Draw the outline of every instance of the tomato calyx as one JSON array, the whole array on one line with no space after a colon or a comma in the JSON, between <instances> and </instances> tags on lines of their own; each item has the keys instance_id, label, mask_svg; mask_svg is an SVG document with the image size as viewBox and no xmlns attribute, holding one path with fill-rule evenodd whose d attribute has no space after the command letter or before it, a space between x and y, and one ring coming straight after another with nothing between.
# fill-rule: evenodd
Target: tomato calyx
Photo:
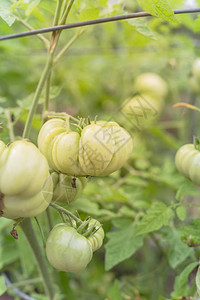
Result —
<instances>
[{"instance_id":1,"label":"tomato calyx","mask_svg":"<svg viewBox=\"0 0 200 300\"><path fill-rule=\"evenodd\" d=\"M4 195L0 190L0 216L3 216L4 212L3 214L4 205L3 201L4 197Z\"/></svg>"}]
</instances>

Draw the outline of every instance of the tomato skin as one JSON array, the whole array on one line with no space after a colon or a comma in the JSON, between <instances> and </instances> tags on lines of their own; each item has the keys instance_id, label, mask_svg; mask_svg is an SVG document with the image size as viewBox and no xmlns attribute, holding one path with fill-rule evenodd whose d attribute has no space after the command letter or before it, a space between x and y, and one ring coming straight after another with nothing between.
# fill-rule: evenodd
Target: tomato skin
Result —
<instances>
[{"instance_id":1,"label":"tomato skin","mask_svg":"<svg viewBox=\"0 0 200 300\"><path fill-rule=\"evenodd\" d=\"M127 120L129 119L129 123L134 125L135 127L142 128L146 128L150 125L155 121L157 120L162 110L164 102L163 99L150 96L151 95L143 94L139 94L131 98L126 99L123 104L122 107L122 111L124 115L125 115Z\"/></svg>"},{"instance_id":2,"label":"tomato skin","mask_svg":"<svg viewBox=\"0 0 200 300\"><path fill-rule=\"evenodd\" d=\"M0 191L3 195L3 217L15 219L15 218L36 216L42 212L48 207L53 195L53 184L49 172L48 164L46 159L35 145L22 139L21 141L16 141L7 146L1 142L0 145Z\"/></svg>"},{"instance_id":3,"label":"tomato skin","mask_svg":"<svg viewBox=\"0 0 200 300\"><path fill-rule=\"evenodd\" d=\"M132 140L127 131L114 122L109 122L99 121L84 127L80 135L78 132L70 131L67 125L66 121L58 119L51 119L44 124L40 131L38 138L38 146L41 151L46 157L51 168L58 172L72 176L105 176L121 168L130 156L132 151Z\"/></svg>"},{"instance_id":4,"label":"tomato skin","mask_svg":"<svg viewBox=\"0 0 200 300\"><path fill-rule=\"evenodd\" d=\"M134 87L137 92L147 94L153 97L154 98L164 98L166 95L168 91L167 85L166 83L158 74L152 73L148 72L150 73L143 73L136 78L134 85Z\"/></svg>"},{"instance_id":5,"label":"tomato skin","mask_svg":"<svg viewBox=\"0 0 200 300\"><path fill-rule=\"evenodd\" d=\"M93 252L94 252L100 248L102 246L104 237L104 231L102 227L99 226L101 226L100 222L94 219L91 219L88 225L88 229L90 229L95 223L95 229L99 228L96 232L89 237L88 240L92 248Z\"/></svg>"},{"instance_id":6,"label":"tomato skin","mask_svg":"<svg viewBox=\"0 0 200 300\"><path fill-rule=\"evenodd\" d=\"M200 79L200 58L199 58L195 59L195 60L192 67L192 73L197 80L199 81Z\"/></svg>"},{"instance_id":7,"label":"tomato skin","mask_svg":"<svg viewBox=\"0 0 200 300\"><path fill-rule=\"evenodd\" d=\"M46 247L46 251L47 257L52 266L57 269L62 271L76 273L80 272L85 269L89 262L91 261L93 254L90 244L86 238L78 233L73 227L70 227L63 223L60 223L55 226L50 233L47 240Z\"/></svg>"},{"instance_id":8,"label":"tomato skin","mask_svg":"<svg viewBox=\"0 0 200 300\"><path fill-rule=\"evenodd\" d=\"M51 200L56 201L64 204L68 204L77 199L86 185L87 184L87 180L85 177L73 178L73 176L70 176L55 172L54 171L51 175L54 184L53 199ZM75 183L75 187L72 186L74 181Z\"/></svg>"},{"instance_id":9,"label":"tomato skin","mask_svg":"<svg viewBox=\"0 0 200 300\"><path fill-rule=\"evenodd\" d=\"M192 181L195 185L200 185L200 151L197 150L193 144L186 144L179 149L176 154L175 161L176 166L179 172Z\"/></svg>"}]
</instances>

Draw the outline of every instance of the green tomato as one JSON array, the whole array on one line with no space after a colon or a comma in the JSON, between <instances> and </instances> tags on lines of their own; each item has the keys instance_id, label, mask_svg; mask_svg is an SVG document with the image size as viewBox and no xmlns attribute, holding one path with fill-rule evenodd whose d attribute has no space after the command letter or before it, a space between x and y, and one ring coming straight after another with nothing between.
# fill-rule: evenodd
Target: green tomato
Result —
<instances>
[{"instance_id":1,"label":"green tomato","mask_svg":"<svg viewBox=\"0 0 200 300\"><path fill-rule=\"evenodd\" d=\"M87 183L87 179L85 177L73 178L72 176L68 176L60 173L54 172L51 175L54 185L53 197L53 201L57 201L66 204L68 204L78 198Z\"/></svg>"},{"instance_id":2,"label":"green tomato","mask_svg":"<svg viewBox=\"0 0 200 300\"><path fill-rule=\"evenodd\" d=\"M0 144L0 181L1 205L1 214L3 217L15 219L21 217L31 217L36 216L44 211L48 207L53 195L53 184L49 172L49 167L46 159L34 144L26 141L16 141L7 146L1 141Z\"/></svg>"},{"instance_id":3,"label":"green tomato","mask_svg":"<svg viewBox=\"0 0 200 300\"><path fill-rule=\"evenodd\" d=\"M91 260L93 255L92 249L89 242L87 238L78 233L73 227L70 227L63 223L62 223L55 226L50 233L47 240L46 247L46 251L47 257L52 266L57 269L62 271L76 273L80 272L85 269L88 264Z\"/></svg>"},{"instance_id":4,"label":"green tomato","mask_svg":"<svg viewBox=\"0 0 200 300\"><path fill-rule=\"evenodd\" d=\"M176 166L179 172L192 181L195 185L200 185L200 151L196 150L194 145L192 144L186 144L179 149L176 154L175 161Z\"/></svg>"},{"instance_id":5,"label":"green tomato","mask_svg":"<svg viewBox=\"0 0 200 300\"><path fill-rule=\"evenodd\" d=\"M147 94L155 98L164 98L167 94L168 90L166 82L158 75L154 73L143 73L136 78L134 86L137 92Z\"/></svg>"},{"instance_id":6,"label":"green tomato","mask_svg":"<svg viewBox=\"0 0 200 300\"><path fill-rule=\"evenodd\" d=\"M104 231L102 227L99 226L101 226L100 222L94 219L91 219L88 225L88 229L90 229L95 223L95 229L100 228L88 238L88 240L92 248L93 252L97 250L102 246L104 237Z\"/></svg>"},{"instance_id":7,"label":"green tomato","mask_svg":"<svg viewBox=\"0 0 200 300\"><path fill-rule=\"evenodd\" d=\"M189 79L189 83L190 87L194 93L198 94L200 93L200 89L199 80L194 76L193 76Z\"/></svg>"},{"instance_id":8,"label":"green tomato","mask_svg":"<svg viewBox=\"0 0 200 300\"><path fill-rule=\"evenodd\" d=\"M40 150L46 157L51 168L61 173L72 176L105 176L121 168L129 158L132 152L132 140L127 131L114 122L109 122L99 121L85 127L80 134L69 129L66 121L59 119L51 119L44 124L40 131L38 138L38 145Z\"/></svg>"},{"instance_id":9,"label":"green tomato","mask_svg":"<svg viewBox=\"0 0 200 300\"><path fill-rule=\"evenodd\" d=\"M161 98L157 98L150 96L146 94L139 94L131 98L129 98L124 101L122 111L123 113L126 117L125 121L127 121L131 125L139 129L147 128L148 127L156 121L162 110L163 106L163 101Z\"/></svg>"}]
</instances>

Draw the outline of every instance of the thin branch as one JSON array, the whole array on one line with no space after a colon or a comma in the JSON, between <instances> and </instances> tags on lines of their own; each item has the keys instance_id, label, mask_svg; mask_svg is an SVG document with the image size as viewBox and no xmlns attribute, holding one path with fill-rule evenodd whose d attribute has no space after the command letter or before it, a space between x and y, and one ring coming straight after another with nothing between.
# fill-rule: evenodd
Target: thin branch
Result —
<instances>
[{"instance_id":1,"label":"thin branch","mask_svg":"<svg viewBox=\"0 0 200 300\"><path fill-rule=\"evenodd\" d=\"M36 30L29 24L24 20L19 17L17 17L17 20L22 23L25 27L32 31ZM37 35L39 39L43 41L47 49L49 46L49 40L42 35L40 34Z\"/></svg>"},{"instance_id":2,"label":"thin branch","mask_svg":"<svg viewBox=\"0 0 200 300\"><path fill-rule=\"evenodd\" d=\"M82 28L80 31L75 34L65 46L57 55L54 60L54 63L58 63L57 62L70 47L81 34L82 34L84 30Z\"/></svg>"},{"instance_id":3,"label":"thin branch","mask_svg":"<svg viewBox=\"0 0 200 300\"><path fill-rule=\"evenodd\" d=\"M96 19L85 21L68 24L55 26L51 27L34 30L31 31L14 34L7 35L0 37L0 41L5 40L23 37L35 35L43 33L46 33L61 30L68 29L80 27L93 25L105 23L130 19L137 18L152 16L150 13L144 12L136 12L138 13L133 13L116 16ZM200 12L200 8L197 8L193 9L177 9L173 10L175 15L176 14L194 13L198 13Z\"/></svg>"}]
</instances>

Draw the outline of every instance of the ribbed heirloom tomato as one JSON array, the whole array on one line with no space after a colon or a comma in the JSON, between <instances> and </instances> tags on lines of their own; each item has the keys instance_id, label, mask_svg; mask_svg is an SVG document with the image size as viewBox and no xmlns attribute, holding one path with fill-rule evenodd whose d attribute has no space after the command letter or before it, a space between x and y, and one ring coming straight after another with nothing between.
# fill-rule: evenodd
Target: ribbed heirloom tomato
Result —
<instances>
[{"instance_id":1,"label":"ribbed heirloom tomato","mask_svg":"<svg viewBox=\"0 0 200 300\"><path fill-rule=\"evenodd\" d=\"M54 171L51 175L53 182L54 188L53 197L52 201L57 201L66 204L68 204L73 201L79 196L86 185L88 180L84 177L74 178L74 177L55 172Z\"/></svg>"},{"instance_id":2,"label":"ribbed heirloom tomato","mask_svg":"<svg viewBox=\"0 0 200 300\"><path fill-rule=\"evenodd\" d=\"M16 141L7 146L0 140L0 206L1 216L8 218L31 217L36 216L45 210L48 206L52 198L53 186L49 171L49 167L46 159L36 146L30 142L21 140L22 141Z\"/></svg>"},{"instance_id":3,"label":"ribbed heirloom tomato","mask_svg":"<svg viewBox=\"0 0 200 300\"><path fill-rule=\"evenodd\" d=\"M179 172L192 181L195 185L200 185L200 151L196 149L194 145L192 144L186 144L179 149L176 154L175 161L176 166Z\"/></svg>"},{"instance_id":4,"label":"ribbed heirloom tomato","mask_svg":"<svg viewBox=\"0 0 200 300\"><path fill-rule=\"evenodd\" d=\"M85 269L88 264L91 260L93 255L93 251L87 238L78 233L74 227L70 227L63 223L60 223L55 226L50 233L47 240L46 247L46 251L47 257L52 266L57 269L63 271L68 272L77 273Z\"/></svg>"},{"instance_id":5,"label":"ribbed heirloom tomato","mask_svg":"<svg viewBox=\"0 0 200 300\"><path fill-rule=\"evenodd\" d=\"M121 127L115 122L110 122L98 121L83 128L80 134L77 132L70 129L67 121L56 118L46 122L41 129L38 138L38 145L40 150L46 157L51 168L62 173L73 176L84 176L88 175L93 176L105 176L121 168L131 155L132 149L132 139L126 130Z\"/></svg>"},{"instance_id":6,"label":"ribbed heirloom tomato","mask_svg":"<svg viewBox=\"0 0 200 300\"><path fill-rule=\"evenodd\" d=\"M89 238L88 236L88 240L92 248L93 252L99 249L102 245L104 237L104 231L102 227L99 226L101 226L100 222L94 219L91 219L88 225L88 229L90 229L95 223L95 229L99 229L97 231L93 233Z\"/></svg>"}]
</instances>

